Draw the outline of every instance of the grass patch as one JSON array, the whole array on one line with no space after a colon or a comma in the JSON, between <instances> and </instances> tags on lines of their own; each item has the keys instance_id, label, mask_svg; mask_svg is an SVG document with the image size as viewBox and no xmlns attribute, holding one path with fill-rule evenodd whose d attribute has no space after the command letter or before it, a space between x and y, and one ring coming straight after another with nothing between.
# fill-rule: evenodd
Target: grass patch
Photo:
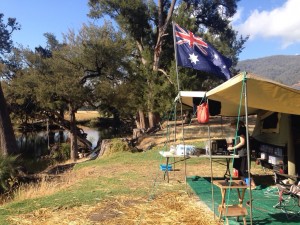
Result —
<instances>
[{"instance_id":1,"label":"grass patch","mask_svg":"<svg viewBox=\"0 0 300 225\"><path fill-rule=\"evenodd\" d=\"M63 175L58 179L50 181L44 180L38 183L21 187L15 194L15 200L10 203L4 204L1 208L0 224L7 224L8 217L15 216L19 214L25 214L43 208L47 208L53 210L63 208L71 208L77 206L87 205L92 205L105 199L117 196L146 196L149 190L149 177L145 176L144 171L146 169L142 162L146 160L152 164L151 159L155 159L157 154L153 152L134 153L126 152L117 152L101 159L88 161L76 164L73 171ZM135 181L142 182L142 185L135 185Z\"/></svg>"},{"instance_id":2,"label":"grass patch","mask_svg":"<svg viewBox=\"0 0 300 225\"><path fill-rule=\"evenodd\" d=\"M170 171L170 183L166 183L163 179L163 173L159 168L160 164L165 163L165 159L158 153L162 148L157 147L145 152L133 153L126 151L119 151L102 158L78 163L74 166L73 170L52 179L46 178L39 183L21 187L16 193L14 201L1 205L0 216L0 224L40 224L42 220L50 224L132 224L176 224L179 220L183 224L219 224L213 219L212 211L206 211L205 206L200 205L199 201L195 200L185 183L185 176L191 176L195 175L210 176L210 159L195 158L176 164L176 171ZM214 176L223 176L225 169L225 165L213 162Z\"/></svg>"},{"instance_id":3,"label":"grass patch","mask_svg":"<svg viewBox=\"0 0 300 225\"><path fill-rule=\"evenodd\" d=\"M97 111L77 111L76 115L75 113L76 119L79 122L84 122L96 119L100 117L101 116L99 112ZM69 120L69 115L67 112L65 115L65 119Z\"/></svg>"}]
</instances>

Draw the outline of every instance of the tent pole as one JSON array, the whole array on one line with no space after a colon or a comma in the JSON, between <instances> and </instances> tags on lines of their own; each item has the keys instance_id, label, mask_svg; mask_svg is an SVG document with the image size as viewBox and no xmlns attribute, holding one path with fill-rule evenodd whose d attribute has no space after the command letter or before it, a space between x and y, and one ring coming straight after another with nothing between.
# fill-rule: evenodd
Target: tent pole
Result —
<instances>
[{"instance_id":1,"label":"tent pole","mask_svg":"<svg viewBox=\"0 0 300 225\"><path fill-rule=\"evenodd\" d=\"M215 217L215 211L214 198L213 183L213 176L212 161L212 156L211 141L210 129L210 125L208 123L208 130L209 142L208 140L209 147L208 145L209 149L210 163L211 180L211 184L212 198L212 205L214 217Z\"/></svg>"},{"instance_id":2,"label":"tent pole","mask_svg":"<svg viewBox=\"0 0 300 225\"><path fill-rule=\"evenodd\" d=\"M177 137L176 138L177 134L176 136L177 128L177 105L175 105L175 108L174 115L175 113L174 118L174 144L176 144L176 143L177 139L176 141Z\"/></svg>"},{"instance_id":3,"label":"tent pole","mask_svg":"<svg viewBox=\"0 0 300 225\"><path fill-rule=\"evenodd\" d=\"M246 128L246 135L247 151L247 155L248 173L249 187L250 207L250 224L252 225L252 198L251 181L251 164L250 166L251 161L251 159L250 161L251 155L249 142L249 138L248 121L248 107L247 90L247 74L248 73L244 72L245 91L244 93L245 103L245 110Z\"/></svg>"},{"instance_id":4,"label":"tent pole","mask_svg":"<svg viewBox=\"0 0 300 225\"><path fill-rule=\"evenodd\" d=\"M183 113L183 107L181 99L181 97L179 98L180 100L180 106L181 116L182 132L182 141L184 148L184 166L185 170L184 168L185 174L185 180L186 190L187 188L187 169L186 158L187 160L186 155L186 149L185 145L184 132L184 128Z\"/></svg>"}]
</instances>

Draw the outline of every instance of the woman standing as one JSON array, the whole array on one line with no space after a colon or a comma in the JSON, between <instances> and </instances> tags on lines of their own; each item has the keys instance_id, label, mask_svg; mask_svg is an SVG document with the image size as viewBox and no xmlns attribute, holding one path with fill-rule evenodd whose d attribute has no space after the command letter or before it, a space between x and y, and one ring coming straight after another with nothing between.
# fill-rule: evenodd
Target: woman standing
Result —
<instances>
[{"instance_id":1,"label":"woman standing","mask_svg":"<svg viewBox=\"0 0 300 225\"><path fill-rule=\"evenodd\" d=\"M238 172L239 177L244 178L248 177L248 169L247 156L246 137L246 128L243 122L239 120L239 121L232 122L230 125L231 128L235 128L237 124L237 131L236 136L237 136L235 140L234 146L226 148L230 151L234 151L234 153L239 155L239 158L235 158L233 164L233 168L234 168L239 171Z\"/></svg>"}]
</instances>

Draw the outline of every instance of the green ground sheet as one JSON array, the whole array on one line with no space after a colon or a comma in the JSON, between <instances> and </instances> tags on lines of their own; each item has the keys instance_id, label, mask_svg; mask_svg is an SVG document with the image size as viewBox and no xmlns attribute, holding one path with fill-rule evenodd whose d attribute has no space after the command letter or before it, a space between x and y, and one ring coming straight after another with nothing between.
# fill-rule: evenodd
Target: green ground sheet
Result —
<instances>
[{"instance_id":1,"label":"green ground sheet","mask_svg":"<svg viewBox=\"0 0 300 225\"><path fill-rule=\"evenodd\" d=\"M252 224L259 225L271 224L273 225L286 224L293 225L300 224L300 215L288 219L285 212L280 209L272 207L278 203L278 193L276 188L274 185L270 186L255 184L257 185L256 189L252 190ZM187 183L198 197L215 213L218 218L219 215L218 210L218 206L221 201L221 193L220 188L214 185L211 185L211 177L204 177L194 176L187 178ZM230 205L234 204L238 204L238 198L236 190L227 191L226 198L226 202ZM246 204L250 199L250 192L247 188L243 204L247 209L248 213L247 218L247 224L250 224L250 207ZM238 222L236 217L229 217L229 224L243 224L241 216ZM297 204L293 209L294 210L300 211L300 208ZM294 214L288 214L288 216L292 216ZM214 178L215 181L218 178Z\"/></svg>"}]
</instances>

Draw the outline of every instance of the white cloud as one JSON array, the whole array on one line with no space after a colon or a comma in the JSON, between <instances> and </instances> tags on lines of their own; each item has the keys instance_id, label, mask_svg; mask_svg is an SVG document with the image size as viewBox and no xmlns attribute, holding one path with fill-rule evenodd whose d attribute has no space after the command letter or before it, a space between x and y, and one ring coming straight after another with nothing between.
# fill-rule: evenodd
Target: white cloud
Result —
<instances>
[{"instance_id":1,"label":"white cloud","mask_svg":"<svg viewBox=\"0 0 300 225\"><path fill-rule=\"evenodd\" d=\"M242 13L243 13L244 10L241 6L241 9L240 7L231 19L230 17L231 23L234 23L232 24L237 23L240 21Z\"/></svg>"},{"instance_id":2,"label":"white cloud","mask_svg":"<svg viewBox=\"0 0 300 225\"><path fill-rule=\"evenodd\" d=\"M286 48L286 47L295 43L300 42L300 16L298 15L300 7L300 0L287 0L284 5L270 11L264 11L254 10L248 18L242 23L234 27L239 31L240 34L245 35L250 35L250 39L254 39L258 37L270 38L274 37L282 39L282 48ZM241 17L238 13L237 18Z\"/></svg>"}]
</instances>

